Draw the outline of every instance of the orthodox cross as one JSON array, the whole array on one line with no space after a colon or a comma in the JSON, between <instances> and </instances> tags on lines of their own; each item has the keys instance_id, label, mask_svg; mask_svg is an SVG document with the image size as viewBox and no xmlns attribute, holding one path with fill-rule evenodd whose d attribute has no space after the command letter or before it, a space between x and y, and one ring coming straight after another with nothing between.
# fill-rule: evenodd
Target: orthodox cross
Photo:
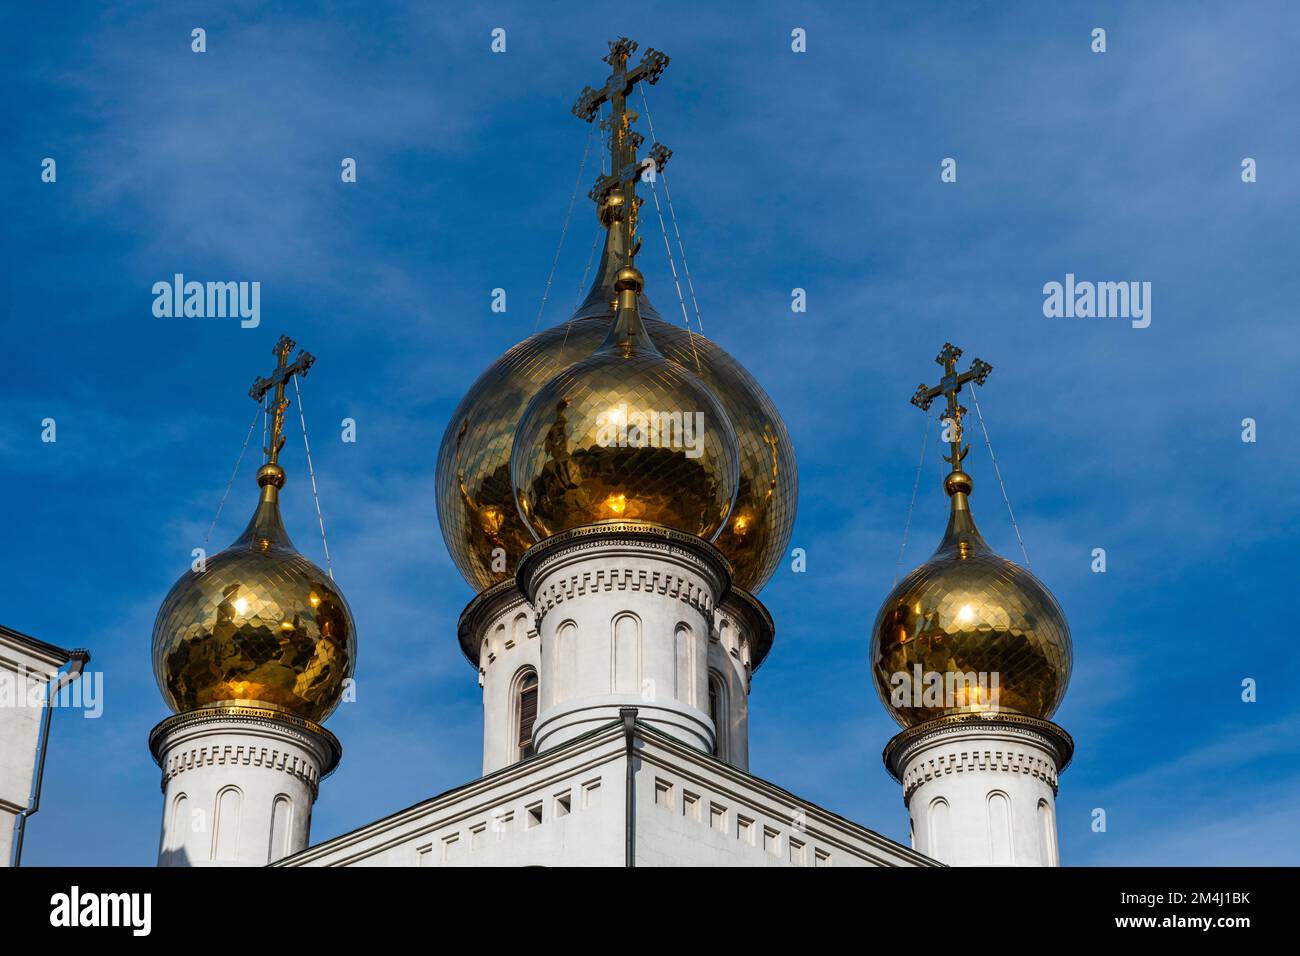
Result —
<instances>
[{"instance_id":1,"label":"orthodox cross","mask_svg":"<svg viewBox=\"0 0 1300 956\"><path fill-rule=\"evenodd\" d=\"M284 412L290 404L285 393L286 385L294 375L305 377L315 360L311 354L301 350L293 363L289 364L288 359L296 343L287 336L282 335L271 351L277 358L277 366L269 377L257 379L249 392L250 397L261 403L269 390L275 388L275 397L271 406L272 420L269 445L265 450L268 464L277 464L279 452L285 442L283 431Z\"/></svg>"},{"instance_id":2,"label":"orthodox cross","mask_svg":"<svg viewBox=\"0 0 1300 956\"><path fill-rule=\"evenodd\" d=\"M948 406L942 418L950 422L950 435L951 457L945 455L943 459L951 464L953 472L962 472L961 464L969 450L969 446L962 448L962 419L968 410L957 403L957 396L964 385L971 383L982 386L993 367L977 358L973 360L969 370L963 373L957 373L956 364L963 350L947 342L934 361L944 368L944 374L938 385L931 387L921 383L910 402L923 410L928 410L933 400L940 395L946 396Z\"/></svg>"},{"instance_id":3,"label":"orthodox cross","mask_svg":"<svg viewBox=\"0 0 1300 956\"><path fill-rule=\"evenodd\" d=\"M625 36L609 43L609 54L602 59L612 67L612 72L600 89L585 87L572 111L579 118L589 123L595 119L602 105L609 102L611 110L609 118L601 122L601 128L610 134L611 172L599 179L589 195L597 203L602 222L611 229L615 222L621 222L624 233L625 265L631 267L640 243L635 241L638 200L635 193L635 182L650 163L661 172L672 152L657 142L651 146L648 160L638 163L637 151L645 139L631 127L639 115L627 108L627 96L640 81L655 85L668 64L669 57L653 49L647 49L638 65L629 70L626 64L639 45Z\"/></svg>"}]
</instances>

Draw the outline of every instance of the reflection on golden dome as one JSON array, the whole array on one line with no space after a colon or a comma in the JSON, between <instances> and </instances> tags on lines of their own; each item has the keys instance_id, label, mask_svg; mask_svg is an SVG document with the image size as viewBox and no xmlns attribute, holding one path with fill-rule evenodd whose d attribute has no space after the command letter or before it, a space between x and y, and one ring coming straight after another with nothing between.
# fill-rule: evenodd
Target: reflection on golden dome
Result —
<instances>
[{"instance_id":1,"label":"reflection on golden dome","mask_svg":"<svg viewBox=\"0 0 1300 956\"><path fill-rule=\"evenodd\" d=\"M158 612L153 634L153 661L156 680L169 706L178 713L220 703L263 704L319 723L333 711L340 699L343 683L354 671L355 639L352 615L345 599L328 575L296 551L288 537L279 512L278 493L284 471L269 463L258 474L262 497L246 530L229 548L208 559L204 572L188 571L172 588Z\"/></svg>"},{"instance_id":2,"label":"reflection on golden dome","mask_svg":"<svg viewBox=\"0 0 1300 956\"><path fill-rule=\"evenodd\" d=\"M947 714L1008 712L1046 719L1056 710L1065 692L1072 666L1071 638L1065 616L1051 593L1031 572L993 553L976 528L968 504L969 476L959 471L960 479L945 484L952 498L952 514L942 542L929 560L905 577L885 600L872 630L871 659L875 686L885 708L899 724L907 728ZM923 688L934 674L942 683L943 697L924 694ZM965 683L950 676L964 675Z\"/></svg>"},{"instance_id":3,"label":"reflection on golden dome","mask_svg":"<svg viewBox=\"0 0 1300 956\"><path fill-rule=\"evenodd\" d=\"M592 291L572 320L537 334L511 348L480 376L465 396L449 422L438 457L437 480L438 509L444 539L454 562L471 585L480 591L512 576L519 558L534 542L514 504L508 463L514 434L529 400L557 373L591 356L609 332L612 318L613 282L621 256L618 230L611 230ZM728 524L713 542L733 564L736 585L756 594L771 577L787 549L795 517L798 487L794 452L783 421L765 391L733 357L710 340L662 320L642 294L640 302L641 321L657 349L709 388L735 432L740 464L736 498Z\"/></svg>"},{"instance_id":4,"label":"reflection on golden dome","mask_svg":"<svg viewBox=\"0 0 1300 956\"><path fill-rule=\"evenodd\" d=\"M636 303L641 287L640 273L632 267L619 272L615 287L621 294L619 316L602 345L590 356L559 373L534 395L515 432L510 464L519 512L537 539L604 520L644 520L711 540L720 533L732 509L740 474L735 431L711 391L685 368L659 353L641 325Z\"/></svg>"}]
</instances>

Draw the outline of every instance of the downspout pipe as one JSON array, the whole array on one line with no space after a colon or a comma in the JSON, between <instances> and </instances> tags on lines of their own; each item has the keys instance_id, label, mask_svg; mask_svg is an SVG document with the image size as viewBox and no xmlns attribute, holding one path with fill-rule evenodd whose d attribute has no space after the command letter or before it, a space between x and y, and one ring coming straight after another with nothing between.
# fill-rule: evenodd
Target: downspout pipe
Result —
<instances>
[{"instance_id":1,"label":"downspout pipe","mask_svg":"<svg viewBox=\"0 0 1300 956\"><path fill-rule=\"evenodd\" d=\"M39 811L40 800L54 701L60 691L80 677L90 659L89 651L77 648L69 653L68 670L57 673L57 680L53 677L47 682L46 699L39 741L39 755L35 778L28 807L20 812L17 820L11 866L20 867L27 818Z\"/></svg>"},{"instance_id":2,"label":"downspout pipe","mask_svg":"<svg viewBox=\"0 0 1300 956\"><path fill-rule=\"evenodd\" d=\"M634 733L636 718L639 710L635 707L622 707L619 711L623 724L625 743L626 769L625 798L625 867L635 867L635 772Z\"/></svg>"}]
</instances>

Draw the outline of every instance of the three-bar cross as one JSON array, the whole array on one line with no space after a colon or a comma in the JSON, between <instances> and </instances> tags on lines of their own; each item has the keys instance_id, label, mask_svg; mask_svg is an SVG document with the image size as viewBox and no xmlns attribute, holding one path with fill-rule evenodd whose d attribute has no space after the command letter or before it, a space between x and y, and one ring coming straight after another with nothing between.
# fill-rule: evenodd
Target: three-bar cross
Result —
<instances>
[{"instance_id":1,"label":"three-bar cross","mask_svg":"<svg viewBox=\"0 0 1300 956\"><path fill-rule=\"evenodd\" d=\"M950 436L951 456L944 456L944 460L951 463L953 472L962 472L961 464L969 450L969 446L962 448L962 418L968 410L957 403L957 396L963 386L969 383L982 386L993 368L976 357L967 372L958 373L956 369L957 360L961 357L963 350L947 342L934 361L944 368L944 375L937 386L920 385L910 402L923 410L928 410L933 400L940 395L947 396L947 408L943 416L950 424Z\"/></svg>"},{"instance_id":2,"label":"three-bar cross","mask_svg":"<svg viewBox=\"0 0 1300 956\"><path fill-rule=\"evenodd\" d=\"M612 228L614 222L621 222L624 232L625 266L632 266L638 246L635 240L638 200L635 193L635 183L647 163L653 163L657 170L662 170L672 152L656 142L652 147L646 164L637 162L637 151L645 139L630 126L638 118L637 113L627 109L627 97L639 81L655 85L670 59L654 49L647 49L640 63L630 70L626 64L639 45L625 36L609 43L610 53L602 59L612 67L612 72L600 89L585 87L573 109L575 115L590 124L606 102L611 105L610 117L600 125L610 134L611 172L599 179L589 195L597 204L603 222Z\"/></svg>"},{"instance_id":3,"label":"three-bar cross","mask_svg":"<svg viewBox=\"0 0 1300 956\"><path fill-rule=\"evenodd\" d=\"M264 449L269 464L277 464L279 452L285 441L283 430L284 413L290 403L285 394L286 385L294 375L305 377L315 360L311 354L300 350L295 361L289 365L288 358L295 346L295 342L283 334L273 348L273 353L277 358L277 366L269 377L257 379L249 392L250 396L260 403L270 389L275 388L275 397L271 406L272 418L269 446Z\"/></svg>"}]
</instances>

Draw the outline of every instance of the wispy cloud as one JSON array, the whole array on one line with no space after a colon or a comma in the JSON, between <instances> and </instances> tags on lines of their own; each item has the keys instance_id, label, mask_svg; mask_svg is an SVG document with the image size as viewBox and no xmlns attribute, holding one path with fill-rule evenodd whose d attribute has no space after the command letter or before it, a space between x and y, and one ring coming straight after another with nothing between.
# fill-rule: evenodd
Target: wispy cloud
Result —
<instances>
[{"instance_id":1,"label":"wispy cloud","mask_svg":"<svg viewBox=\"0 0 1300 956\"><path fill-rule=\"evenodd\" d=\"M808 549L807 574L782 569L763 595L778 622L777 646L753 682L753 769L899 839L907 820L878 754L894 729L877 704L866 660L871 620L891 581L912 490L923 417L906 402L946 339L996 367L979 399L1034 566L1072 618L1076 674L1059 718L1080 744L1060 794L1064 858L1081 862L1281 862L1298 842L1284 812L1295 734L1270 682L1290 658L1284 621L1300 504L1288 427L1297 344L1293 157L1300 133L1285 117L1300 88L1292 63L1296 12L1285 2L1214 6L1102 4L1082 14L1039 4L817 10L757 3L744 19L672 2L633 12L625 29L674 60L649 97L657 137L675 150L667 172L707 332L748 366L782 408L798 452L802 494L794 545ZM5 167L14 226L0 240L8 271L0 432L8 548L0 549L0 603L9 624L66 644L88 643L111 680L103 721L59 720L33 861L150 862L161 808L144 735L163 714L147 659L153 611L211 521L254 408L244 394L284 330L319 357L303 391L335 572L356 613L360 637L359 700L331 718L347 756L321 793L315 837L341 831L472 777L479 767L480 693L454 638L457 615L469 596L438 536L432 472L445 420L483 366L531 331L589 129L566 112L580 89L604 76L605 28L579 6L338 4L328 13L242 4L6 9L4 31L25 40L6 63ZM263 327L153 318L148 287L173 274L264 281ZM1041 286L1065 275L1154 281L1154 324L1043 318ZM589 158L544 321L560 322L579 284L595 221L583 194L597 173ZM324 563L299 435L290 433L285 513L297 546ZM945 520L937 445L928 450L903 570L931 552ZM1004 556L1019 550L979 433L970 456L980 528ZM641 263L661 313L681 316L651 205ZM247 520L258 434L212 540L222 547ZM1258 712L1235 700L1241 677L1261 679ZM59 158L59 184L45 187L33 172L46 154ZM1086 830L1093 806L1110 807L1109 834ZM1094 23L1108 26L1109 53L1087 52ZM487 52L492 27L508 29L509 53ZM192 26L207 26L208 54L188 51ZM808 29L809 53L788 52L793 25ZM358 158L359 183L339 183L342 157ZM939 184L939 160L957 158L958 183ZM1242 157L1260 161L1259 183L1239 182ZM59 443L38 442L44 416L59 420ZM1239 421L1257 418L1260 442L1242 444ZM1089 572L1092 548L1107 548L1108 573ZM337 440L343 417L357 420L357 444ZM508 313L487 308L494 287L508 289ZM809 312L790 312L792 288L807 290Z\"/></svg>"}]
</instances>

